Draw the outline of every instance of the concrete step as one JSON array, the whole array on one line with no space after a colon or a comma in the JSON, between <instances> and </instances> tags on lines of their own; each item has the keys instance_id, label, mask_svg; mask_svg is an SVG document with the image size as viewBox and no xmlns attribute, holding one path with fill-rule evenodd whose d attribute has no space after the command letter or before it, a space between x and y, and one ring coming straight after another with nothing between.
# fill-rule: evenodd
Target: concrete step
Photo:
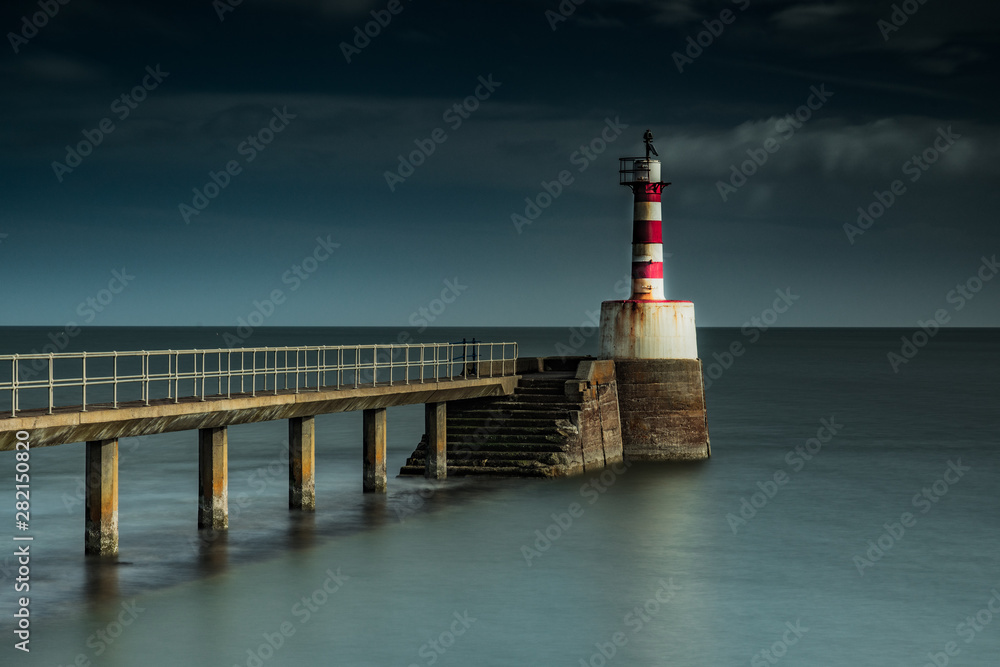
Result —
<instances>
[{"instance_id":1,"label":"concrete step","mask_svg":"<svg viewBox=\"0 0 1000 667\"><path fill-rule=\"evenodd\" d=\"M448 430L470 428L474 431L482 429L487 432L503 430L510 427L535 427L540 428L552 426L555 414L549 411L533 417L498 417L491 420L486 420L478 418L458 417L449 417L446 426Z\"/></svg>"},{"instance_id":2,"label":"concrete step","mask_svg":"<svg viewBox=\"0 0 1000 667\"><path fill-rule=\"evenodd\" d=\"M564 395L516 395L503 398L496 401L494 405L502 409L508 406L527 405L536 406L540 404L571 405L579 405L579 403L572 401Z\"/></svg>"},{"instance_id":3,"label":"concrete step","mask_svg":"<svg viewBox=\"0 0 1000 667\"><path fill-rule=\"evenodd\" d=\"M571 372L550 372L544 373L523 374L519 380L519 384L547 384L562 383L575 378L575 373Z\"/></svg>"},{"instance_id":4,"label":"concrete step","mask_svg":"<svg viewBox=\"0 0 1000 667\"><path fill-rule=\"evenodd\" d=\"M496 477L552 477L551 469L539 465L535 467L501 466L480 467L476 466L450 466L447 471L448 476L453 477L474 476L478 475ZM410 475L423 476L425 470L421 467L406 466L401 469L400 475Z\"/></svg>"},{"instance_id":5,"label":"concrete step","mask_svg":"<svg viewBox=\"0 0 1000 667\"><path fill-rule=\"evenodd\" d=\"M541 425L528 425L505 423L500 429L487 429L480 426L447 424L447 436L449 441L453 435L457 441L473 436L509 435L513 436L530 435L562 435L563 433L556 425L553 419Z\"/></svg>"},{"instance_id":6,"label":"concrete step","mask_svg":"<svg viewBox=\"0 0 1000 667\"><path fill-rule=\"evenodd\" d=\"M553 443L561 446L567 442L568 436L557 432L547 433L541 433L537 432L520 434L514 434L506 433L465 435L457 434L450 434L447 438L447 443L465 447L475 446L480 447L493 443Z\"/></svg>"},{"instance_id":7,"label":"concrete step","mask_svg":"<svg viewBox=\"0 0 1000 667\"><path fill-rule=\"evenodd\" d=\"M541 386L520 386L516 388L514 396L541 395L553 395L566 397L564 388L561 384L557 386L554 385L550 386L545 385Z\"/></svg>"},{"instance_id":8,"label":"concrete step","mask_svg":"<svg viewBox=\"0 0 1000 667\"><path fill-rule=\"evenodd\" d=\"M448 465L469 465L471 461L534 461L549 465L568 464L569 458L566 453L559 451L553 452L515 451L453 451L449 450L447 458ZM424 466L426 458L425 453L416 453L407 459L406 465Z\"/></svg>"},{"instance_id":9,"label":"concrete step","mask_svg":"<svg viewBox=\"0 0 1000 667\"><path fill-rule=\"evenodd\" d=\"M504 423L508 420L542 420L549 422L554 418L565 418L571 410L578 410L579 406L575 404L573 408L567 409L556 407L546 408L533 404L522 409L514 409L501 412L495 412L491 415L484 412L465 412L460 415L460 419L481 419L485 423L492 418L491 424ZM451 418L449 415L449 424Z\"/></svg>"},{"instance_id":10,"label":"concrete step","mask_svg":"<svg viewBox=\"0 0 1000 667\"><path fill-rule=\"evenodd\" d=\"M449 438L446 444L447 451L518 451L541 452L560 452L565 450L565 443L557 440L547 440L537 439L533 440L511 439L503 439L483 442L464 440L457 441ZM414 454L425 452L427 447L426 441L422 439L415 450Z\"/></svg>"}]
</instances>

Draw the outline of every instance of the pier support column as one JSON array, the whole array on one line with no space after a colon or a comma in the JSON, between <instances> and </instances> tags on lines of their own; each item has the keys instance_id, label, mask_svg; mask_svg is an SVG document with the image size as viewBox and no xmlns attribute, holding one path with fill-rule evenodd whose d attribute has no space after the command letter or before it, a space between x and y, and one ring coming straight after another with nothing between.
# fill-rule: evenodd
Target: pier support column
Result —
<instances>
[{"instance_id":1,"label":"pier support column","mask_svg":"<svg viewBox=\"0 0 1000 667\"><path fill-rule=\"evenodd\" d=\"M96 555L114 555L118 553L118 439L111 440L90 441L86 443L85 500L85 553Z\"/></svg>"},{"instance_id":2,"label":"pier support column","mask_svg":"<svg viewBox=\"0 0 1000 667\"><path fill-rule=\"evenodd\" d=\"M315 511L315 417L298 417L289 419L289 508L294 510Z\"/></svg>"},{"instance_id":3,"label":"pier support column","mask_svg":"<svg viewBox=\"0 0 1000 667\"><path fill-rule=\"evenodd\" d=\"M199 429L199 494L198 525L199 529L228 529L228 481L227 458L227 427Z\"/></svg>"},{"instance_id":4,"label":"pier support column","mask_svg":"<svg viewBox=\"0 0 1000 667\"><path fill-rule=\"evenodd\" d=\"M425 468L425 478L442 480L447 478L446 421L446 402L425 404L425 431L427 439L427 452Z\"/></svg>"},{"instance_id":5,"label":"pier support column","mask_svg":"<svg viewBox=\"0 0 1000 667\"><path fill-rule=\"evenodd\" d=\"M387 485L386 468L386 409L381 407L376 409L364 409L363 414L363 492L376 492L385 493Z\"/></svg>"}]
</instances>

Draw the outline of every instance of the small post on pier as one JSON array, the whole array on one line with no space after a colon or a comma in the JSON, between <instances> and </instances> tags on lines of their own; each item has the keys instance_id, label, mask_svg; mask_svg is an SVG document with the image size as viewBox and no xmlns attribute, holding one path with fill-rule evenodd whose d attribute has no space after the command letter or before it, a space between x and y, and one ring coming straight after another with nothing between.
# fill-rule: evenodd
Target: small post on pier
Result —
<instances>
[{"instance_id":1,"label":"small post on pier","mask_svg":"<svg viewBox=\"0 0 1000 667\"><path fill-rule=\"evenodd\" d=\"M386 466L386 434L387 412L385 408L365 409L363 413L363 491L385 493L387 485Z\"/></svg>"},{"instance_id":2,"label":"small post on pier","mask_svg":"<svg viewBox=\"0 0 1000 667\"><path fill-rule=\"evenodd\" d=\"M88 441L86 446L85 497L85 553L89 555L116 555L118 551L118 439L110 440Z\"/></svg>"},{"instance_id":3,"label":"small post on pier","mask_svg":"<svg viewBox=\"0 0 1000 667\"><path fill-rule=\"evenodd\" d=\"M223 530L228 529L228 486L227 453L228 444L227 427L199 429L199 492L198 525L199 529L212 529Z\"/></svg>"},{"instance_id":4,"label":"small post on pier","mask_svg":"<svg viewBox=\"0 0 1000 667\"><path fill-rule=\"evenodd\" d=\"M315 511L315 416L297 417L289 419L289 508L293 510Z\"/></svg>"},{"instance_id":5,"label":"small post on pier","mask_svg":"<svg viewBox=\"0 0 1000 667\"><path fill-rule=\"evenodd\" d=\"M425 431L427 439L427 452L425 468L425 478L442 480L447 478L446 415L446 402L425 404Z\"/></svg>"}]
</instances>

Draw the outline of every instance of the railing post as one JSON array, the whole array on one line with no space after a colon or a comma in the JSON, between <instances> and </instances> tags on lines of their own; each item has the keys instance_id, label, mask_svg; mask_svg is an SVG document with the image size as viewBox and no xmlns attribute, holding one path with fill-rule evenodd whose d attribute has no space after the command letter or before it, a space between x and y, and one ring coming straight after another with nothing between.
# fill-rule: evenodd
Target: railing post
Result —
<instances>
[{"instance_id":1,"label":"railing post","mask_svg":"<svg viewBox=\"0 0 1000 667\"><path fill-rule=\"evenodd\" d=\"M82 356L82 400L81 411L86 413L86 388L87 384L86 379L87 374L86 371L86 361L87 357L85 351Z\"/></svg>"},{"instance_id":2,"label":"railing post","mask_svg":"<svg viewBox=\"0 0 1000 667\"><path fill-rule=\"evenodd\" d=\"M12 417L17 417L18 397L18 356L14 355L11 360L12 366L11 407Z\"/></svg>"},{"instance_id":3,"label":"railing post","mask_svg":"<svg viewBox=\"0 0 1000 667\"><path fill-rule=\"evenodd\" d=\"M54 356L52 352L49 355L49 407L48 414L54 414Z\"/></svg>"},{"instance_id":4,"label":"railing post","mask_svg":"<svg viewBox=\"0 0 1000 667\"><path fill-rule=\"evenodd\" d=\"M150 365L149 361L150 357L149 352L143 351L142 362L142 371L143 375L142 382L142 388L143 398L146 406L150 406L150 388L149 371Z\"/></svg>"}]
</instances>

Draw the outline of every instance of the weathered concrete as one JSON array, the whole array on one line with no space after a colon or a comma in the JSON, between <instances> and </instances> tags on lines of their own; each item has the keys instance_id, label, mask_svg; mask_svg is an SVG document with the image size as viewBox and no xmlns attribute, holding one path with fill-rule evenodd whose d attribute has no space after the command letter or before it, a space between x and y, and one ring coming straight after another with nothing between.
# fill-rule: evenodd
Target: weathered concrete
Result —
<instances>
[{"instance_id":1,"label":"weathered concrete","mask_svg":"<svg viewBox=\"0 0 1000 667\"><path fill-rule=\"evenodd\" d=\"M199 429L199 491L198 524L199 529L228 530L228 479L227 458L228 440L226 427Z\"/></svg>"},{"instance_id":2,"label":"weathered concrete","mask_svg":"<svg viewBox=\"0 0 1000 667\"><path fill-rule=\"evenodd\" d=\"M600 326L600 358L607 359L698 359L694 309L693 303L684 301L628 301L607 301L602 303Z\"/></svg>"},{"instance_id":3,"label":"weathered concrete","mask_svg":"<svg viewBox=\"0 0 1000 667\"><path fill-rule=\"evenodd\" d=\"M618 400L621 419L621 431L624 456L628 461L700 460L710 457L710 447L701 363L699 359L640 359L636 360L616 359L615 364L618 382Z\"/></svg>"},{"instance_id":4,"label":"weathered concrete","mask_svg":"<svg viewBox=\"0 0 1000 667\"><path fill-rule=\"evenodd\" d=\"M155 401L150 405L121 404L117 410L107 406L88 406L87 413L66 409L49 416L44 410L23 412L16 418L0 419L0 451L13 450L17 441L15 435L18 430L30 431L32 448L76 442L107 440L177 431L222 427L232 425L410 404L442 402L477 397L510 395L516 385L516 376L509 377L457 379L434 383L335 389L294 393L289 392L256 396L210 397L205 401L189 399L176 403L169 400Z\"/></svg>"},{"instance_id":5,"label":"weathered concrete","mask_svg":"<svg viewBox=\"0 0 1000 667\"><path fill-rule=\"evenodd\" d=\"M478 399L452 402L447 411L447 463L449 476L484 475L499 477L554 477L578 474L622 460L621 434L618 412L614 362L572 357L518 359L518 369L524 373L514 394L508 397ZM401 475L424 474L434 453L429 429L401 471Z\"/></svg>"},{"instance_id":6,"label":"weathered concrete","mask_svg":"<svg viewBox=\"0 0 1000 667\"><path fill-rule=\"evenodd\" d=\"M385 408L363 410L363 492L372 492L385 493L387 489L386 458L386 436L387 412Z\"/></svg>"},{"instance_id":7,"label":"weathered concrete","mask_svg":"<svg viewBox=\"0 0 1000 667\"><path fill-rule=\"evenodd\" d=\"M118 440L87 441L86 450L85 493L85 553L92 555L114 555L118 553Z\"/></svg>"},{"instance_id":8,"label":"weathered concrete","mask_svg":"<svg viewBox=\"0 0 1000 667\"><path fill-rule=\"evenodd\" d=\"M425 405L425 429L428 447L428 453L426 459L425 476L431 479L444 480L447 476L447 450L446 403L430 403Z\"/></svg>"},{"instance_id":9,"label":"weathered concrete","mask_svg":"<svg viewBox=\"0 0 1000 667\"><path fill-rule=\"evenodd\" d=\"M316 506L315 487L315 417L296 417L289 420L289 508L295 510L314 511Z\"/></svg>"},{"instance_id":10,"label":"weathered concrete","mask_svg":"<svg viewBox=\"0 0 1000 667\"><path fill-rule=\"evenodd\" d=\"M578 367L574 382L566 382L566 395L579 401L580 410L573 414L579 437L581 472L601 469L612 463L621 461L623 456L622 449L616 378L614 362L607 360L583 360Z\"/></svg>"}]
</instances>

